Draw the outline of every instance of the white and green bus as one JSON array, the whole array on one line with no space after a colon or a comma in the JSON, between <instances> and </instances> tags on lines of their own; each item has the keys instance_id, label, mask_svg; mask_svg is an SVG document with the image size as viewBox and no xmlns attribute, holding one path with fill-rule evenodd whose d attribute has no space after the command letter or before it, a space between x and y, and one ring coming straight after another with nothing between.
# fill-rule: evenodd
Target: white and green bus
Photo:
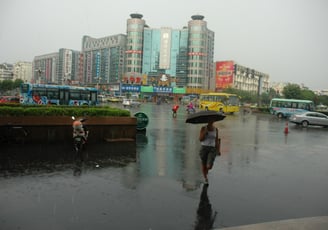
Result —
<instances>
[{"instance_id":1,"label":"white and green bus","mask_svg":"<svg viewBox=\"0 0 328 230\"><path fill-rule=\"evenodd\" d=\"M310 100L289 99L275 98L273 98L270 103L269 109L271 114L275 115L279 118L285 118L289 117L294 114L298 113L302 113L308 111L312 111L315 109L314 102Z\"/></svg>"}]
</instances>

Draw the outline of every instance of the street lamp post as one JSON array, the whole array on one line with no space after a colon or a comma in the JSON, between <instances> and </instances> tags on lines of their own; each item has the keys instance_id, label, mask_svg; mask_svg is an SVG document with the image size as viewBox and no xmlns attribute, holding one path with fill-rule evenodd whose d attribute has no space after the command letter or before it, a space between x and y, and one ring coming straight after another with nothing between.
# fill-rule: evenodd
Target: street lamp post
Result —
<instances>
[{"instance_id":1,"label":"street lamp post","mask_svg":"<svg viewBox=\"0 0 328 230\"><path fill-rule=\"evenodd\" d=\"M41 84L42 83L41 80L41 74L45 72L41 69L39 68L36 70L34 71L36 72L38 76L38 80L39 82L37 83Z\"/></svg>"},{"instance_id":2,"label":"street lamp post","mask_svg":"<svg viewBox=\"0 0 328 230\"><path fill-rule=\"evenodd\" d=\"M99 91L100 80L101 82L101 77L95 77L95 78L97 81L96 87Z\"/></svg>"},{"instance_id":3,"label":"street lamp post","mask_svg":"<svg viewBox=\"0 0 328 230\"><path fill-rule=\"evenodd\" d=\"M62 82L62 86L63 84L66 85L68 81L69 79L70 81L70 77L68 77L72 75L69 73L65 73L63 81Z\"/></svg>"}]
</instances>

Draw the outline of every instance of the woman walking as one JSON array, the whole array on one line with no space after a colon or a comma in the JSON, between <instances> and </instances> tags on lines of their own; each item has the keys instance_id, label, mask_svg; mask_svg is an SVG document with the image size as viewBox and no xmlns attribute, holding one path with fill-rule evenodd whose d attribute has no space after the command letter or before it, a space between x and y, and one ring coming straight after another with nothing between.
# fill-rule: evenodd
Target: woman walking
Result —
<instances>
[{"instance_id":1,"label":"woman walking","mask_svg":"<svg viewBox=\"0 0 328 230\"><path fill-rule=\"evenodd\" d=\"M218 129L213 125L214 121L213 119L210 119L207 125L202 127L200 131L199 139L201 142L201 146L200 153L202 172L204 177L205 183L206 184L208 184L208 172L213 166L216 155L221 155L220 150L220 140L218 137Z\"/></svg>"}]
</instances>

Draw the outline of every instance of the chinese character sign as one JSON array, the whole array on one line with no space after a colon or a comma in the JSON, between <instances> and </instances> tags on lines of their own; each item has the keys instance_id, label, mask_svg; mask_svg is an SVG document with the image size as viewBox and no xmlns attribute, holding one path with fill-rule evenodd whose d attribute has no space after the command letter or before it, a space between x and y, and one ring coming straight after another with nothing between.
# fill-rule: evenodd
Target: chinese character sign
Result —
<instances>
[{"instance_id":1,"label":"chinese character sign","mask_svg":"<svg viewBox=\"0 0 328 230\"><path fill-rule=\"evenodd\" d=\"M232 86L233 82L233 77L234 65L233 61L224 61L220 62L216 62L216 75L215 73L216 81L216 89L223 89Z\"/></svg>"},{"instance_id":2,"label":"chinese character sign","mask_svg":"<svg viewBox=\"0 0 328 230\"><path fill-rule=\"evenodd\" d=\"M154 86L153 88L153 92L160 93L171 93L173 92L173 88L171 87L158 87Z\"/></svg>"},{"instance_id":3,"label":"chinese character sign","mask_svg":"<svg viewBox=\"0 0 328 230\"><path fill-rule=\"evenodd\" d=\"M140 92L141 86L139 85L134 85L122 84L122 92Z\"/></svg>"}]
</instances>

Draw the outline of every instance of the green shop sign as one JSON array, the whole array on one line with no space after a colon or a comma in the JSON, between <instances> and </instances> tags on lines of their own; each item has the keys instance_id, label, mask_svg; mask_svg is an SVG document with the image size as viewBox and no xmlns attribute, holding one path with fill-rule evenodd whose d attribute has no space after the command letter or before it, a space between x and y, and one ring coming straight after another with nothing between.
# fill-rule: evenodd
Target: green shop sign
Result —
<instances>
[{"instance_id":1,"label":"green shop sign","mask_svg":"<svg viewBox=\"0 0 328 230\"><path fill-rule=\"evenodd\" d=\"M166 93L182 94L186 94L186 87L173 87L173 91L168 92ZM141 92L146 93L152 93L157 92L157 91L153 89L155 88L152 86L141 86ZM157 89L160 87L154 87ZM170 86L169 88L171 88Z\"/></svg>"},{"instance_id":2,"label":"green shop sign","mask_svg":"<svg viewBox=\"0 0 328 230\"><path fill-rule=\"evenodd\" d=\"M153 93L153 86L141 86L141 92L149 93Z\"/></svg>"},{"instance_id":3,"label":"green shop sign","mask_svg":"<svg viewBox=\"0 0 328 230\"><path fill-rule=\"evenodd\" d=\"M186 88L184 87L174 87L173 89L173 93L178 94L185 94L186 92Z\"/></svg>"}]
</instances>

